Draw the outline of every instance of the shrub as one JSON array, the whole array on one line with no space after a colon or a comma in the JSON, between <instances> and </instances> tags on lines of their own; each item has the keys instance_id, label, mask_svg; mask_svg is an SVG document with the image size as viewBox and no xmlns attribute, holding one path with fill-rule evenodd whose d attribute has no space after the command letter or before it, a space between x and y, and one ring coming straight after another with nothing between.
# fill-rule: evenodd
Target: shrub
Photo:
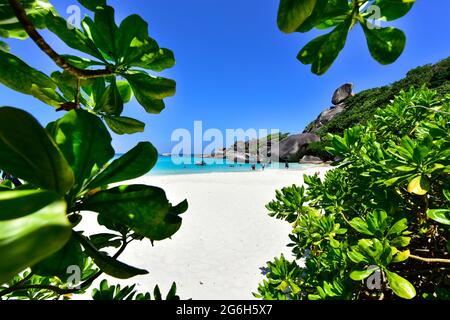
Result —
<instances>
[{"instance_id":1,"label":"shrub","mask_svg":"<svg viewBox=\"0 0 450 320\"><path fill-rule=\"evenodd\" d=\"M331 146L327 149L342 160L336 168L327 172L323 180L317 175L303 177L308 189L294 186L277 191L277 198L266 206L270 215L292 223L291 244L296 262L290 262L283 258L268 263L268 272L255 297L267 299L390 299L405 298L450 299L449 255L450 189L450 95L440 98L435 91L424 88L412 89L407 92L403 91L386 107L377 110L373 119L364 126L357 126L347 129L342 136L330 135Z\"/></svg>"}]
</instances>

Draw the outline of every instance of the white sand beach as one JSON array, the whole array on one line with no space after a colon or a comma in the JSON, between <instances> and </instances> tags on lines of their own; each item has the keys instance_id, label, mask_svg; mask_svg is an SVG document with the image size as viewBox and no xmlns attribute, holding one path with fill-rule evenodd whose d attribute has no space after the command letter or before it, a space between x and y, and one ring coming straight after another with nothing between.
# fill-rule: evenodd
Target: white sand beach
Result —
<instances>
[{"instance_id":1,"label":"white sand beach","mask_svg":"<svg viewBox=\"0 0 450 320\"><path fill-rule=\"evenodd\" d=\"M269 217L264 205L274 198L275 190L294 184L302 185L303 173L313 174L318 171L322 174L331 167L320 166L302 170L267 170L263 172L217 173L162 176L148 176L132 181L162 187L170 200L174 204L187 198L189 202L189 210L183 214L183 223L181 229L170 239L158 242L152 247L149 241L133 242L119 259L132 265L149 270L150 274L119 282L112 278L109 283L137 283L139 291L151 291L157 283L165 295L173 281L177 282L178 294L182 299L253 299L252 292L256 292L259 282L264 278L259 268L265 265L267 261L283 253L287 256L291 256L290 249L285 246L289 243L288 235L291 229L288 223Z\"/></svg>"}]
</instances>

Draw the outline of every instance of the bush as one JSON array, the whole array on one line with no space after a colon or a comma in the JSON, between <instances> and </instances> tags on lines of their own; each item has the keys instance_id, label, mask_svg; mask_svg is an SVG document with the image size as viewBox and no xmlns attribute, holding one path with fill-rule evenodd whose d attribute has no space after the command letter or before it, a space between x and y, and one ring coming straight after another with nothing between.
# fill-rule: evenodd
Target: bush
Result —
<instances>
[{"instance_id":1,"label":"bush","mask_svg":"<svg viewBox=\"0 0 450 320\"><path fill-rule=\"evenodd\" d=\"M277 191L277 198L267 205L270 216L292 223L291 244L296 261L292 263L283 257L268 263L268 272L255 297L267 299L396 299L402 298L450 299L449 255L450 189L450 95L440 99L436 91L422 88L401 92L390 105L376 111L373 119L364 126L356 126L346 130L342 136L330 135L331 145L328 149L332 154L343 159L337 168L327 172L324 179L316 175L303 177L308 188L294 186Z\"/></svg>"}]
</instances>

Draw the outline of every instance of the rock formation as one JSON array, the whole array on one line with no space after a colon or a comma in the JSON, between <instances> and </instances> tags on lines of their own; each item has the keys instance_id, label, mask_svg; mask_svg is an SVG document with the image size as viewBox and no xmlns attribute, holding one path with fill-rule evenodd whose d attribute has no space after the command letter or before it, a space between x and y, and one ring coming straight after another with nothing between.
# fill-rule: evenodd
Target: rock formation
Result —
<instances>
[{"instance_id":1,"label":"rock formation","mask_svg":"<svg viewBox=\"0 0 450 320\"><path fill-rule=\"evenodd\" d=\"M353 84L349 83L347 83L341 86L337 89L335 91L332 98L332 104L334 105L338 105L343 102L349 97L353 95Z\"/></svg>"},{"instance_id":2,"label":"rock formation","mask_svg":"<svg viewBox=\"0 0 450 320\"><path fill-rule=\"evenodd\" d=\"M320 128L332 119L341 113L346 109L345 100L353 95L353 84L348 83L343 85L336 89L333 95L332 100L333 105L322 112L317 119L313 122L306 128L304 132L312 133L316 133Z\"/></svg>"},{"instance_id":3,"label":"rock formation","mask_svg":"<svg viewBox=\"0 0 450 320\"><path fill-rule=\"evenodd\" d=\"M298 162L303 155L306 150L307 146L311 143L320 141L320 139L317 135L310 133L303 133L301 134L297 134L291 135L285 139L281 141L278 145L272 148L272 158L278 159L281 161Z\"/></svg>"},{"instance_id":4,"label":"rock formation","mask_svg":"<svg viewBox=\"0 0 450 320\"><path fill-rule=\"evenodd\" d=\"M353 86L350 82L337 88L333 94L332 101L333 105L322 112L317 119L313 122L300 134L294 134L287 137L280 141L276 140L268 142L265 138L260 141L254 139L250 141L238 141L232 146L226 149L217 150L211 155L205 155L205 157L224 159L241 163L268 162L269 160L274 162L283 161L306 163L319 163L323 161L320 158L307 155L305 153L309 144L320 141L320 137L315 134L322 126L344 111L346 107L345 100L349 97L353 95Z\"/></svg>"}]
</instances>

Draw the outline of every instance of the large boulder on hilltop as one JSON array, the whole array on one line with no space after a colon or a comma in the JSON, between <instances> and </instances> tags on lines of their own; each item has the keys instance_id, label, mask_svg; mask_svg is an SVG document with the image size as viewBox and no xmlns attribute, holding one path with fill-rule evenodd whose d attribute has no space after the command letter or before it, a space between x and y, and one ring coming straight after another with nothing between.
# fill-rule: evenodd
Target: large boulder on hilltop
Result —
<instances>
[{"instance_id":1,"label":"large boulder on hilltop","mask_svg":"<svg viewBox=\"0 0 450 320\"><path fill-rule=\"evenodd\" d=\"M343 102L349 97L353 95L353 84L349 83L346 83L335 90L335 91L332 98L332 103L333 105L337 105Z\"/></svg>"},{"instance_id":2,"label":"large boulder on hilltop","mask_svg":"<svg viewBox=\"0 0 450 320\"><path fill-rule=\"evenodd\" d=\"M320 141L320 137L314 134L310 133L304 133L298 134L291 135L286 138L273 147L272 145L272 150L271 159L275 160L295 162L298 162L306 150L307 146L312 143Z\"/></svg>"},{"instance_id":3,"label":"large boulder on hilltop","mask_svg":"<svg viewBox=\"0 0 450 320\"><path fill-rule=\"evenodd\" d=\"M317 119L308 125L304 132L311 133L315 133L324 125L332 119L344 111L346 107L345 102L346 99L353 95L353 84L347 83L338 88L334 93L332 99L333 106L332 106L321 112L321 113Z\"/></svg>"}]
</instances>

